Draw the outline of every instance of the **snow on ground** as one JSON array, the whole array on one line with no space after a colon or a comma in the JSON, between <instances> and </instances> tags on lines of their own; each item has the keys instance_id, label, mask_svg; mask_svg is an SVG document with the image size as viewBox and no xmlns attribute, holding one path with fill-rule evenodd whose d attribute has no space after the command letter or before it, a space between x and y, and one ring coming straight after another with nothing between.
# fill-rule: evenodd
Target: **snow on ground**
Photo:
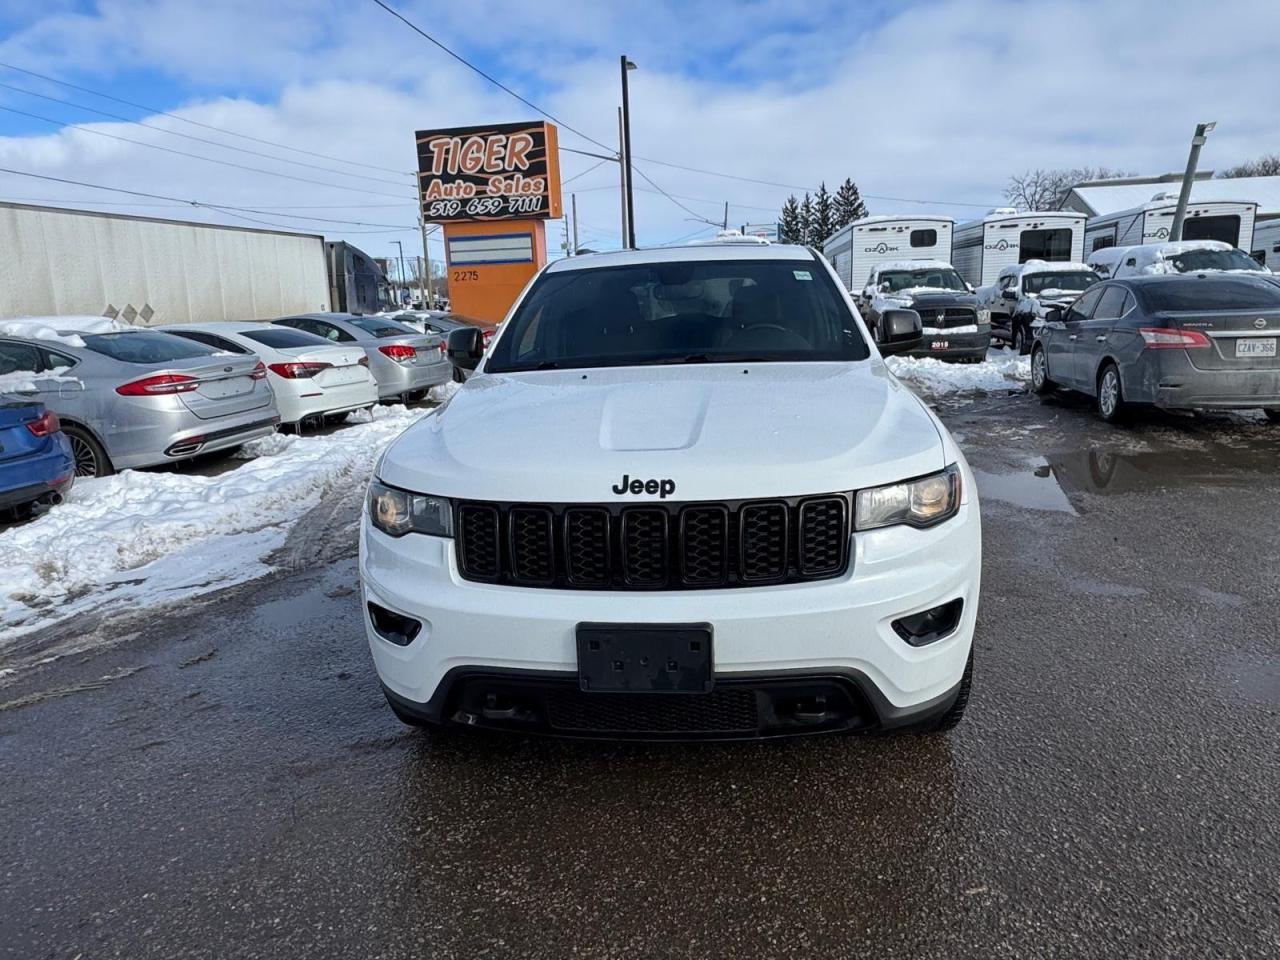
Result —
<instances>
[{"instance_id":1,"label":"snow on ground","mask_svg":"<svg viewBox=\"0 0 1280 960\"><path fill-rule=\"evenodd\" d=\"M20 635L89 610L100 611L106 606L143 606L216 589L269 573L268 556L283 544L293 524L331 491L364 484L382 447L425 412L393 405L351 415L352 424L327 434L311 436L276 434L246 444L239 455L248 461L215 476L163 471L127 471L111 477L77 480L66 502L33 521L0 532L0 655Z\"/></svg>"},{"instance_id":2,"label":"snow on ground","mask_svg":"<svg viewBox=\"0 0 1280 960\"><path fill-rule=\"evenodd\" d=\"M886 364L896 376L935 395L951 395L967 393L1001 392L1022 387L1030 378L1029 358L1019 356L1011 351L992 350L983 362L974 364L947 362L935 358L895 356L886 358Z\"/></svg>"}]
</instances>

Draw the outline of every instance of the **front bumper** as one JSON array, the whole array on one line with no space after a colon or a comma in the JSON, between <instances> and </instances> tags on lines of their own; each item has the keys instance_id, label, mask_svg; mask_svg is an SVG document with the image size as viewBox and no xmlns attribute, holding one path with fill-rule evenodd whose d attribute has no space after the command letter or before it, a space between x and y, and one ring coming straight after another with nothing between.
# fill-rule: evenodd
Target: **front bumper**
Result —
<instances>
[{"instance_id":1,"label":"front bumper","mask_svg":"<svg viewBox=\"0 0 1280 960\"><path fill-rule=\"evenodd\" d=\"M961 359L984 358L990 346L992 334L990 327L983 325L976 333L948 334L945 329L937 333L924 333L920 349L910 351L908 355L916 357L925 357L930 356L941 359Z\"/></svg>"},{"instance_id":2,"label":"front bumper","mask_svg":"<svg viewBox=\"0 0 1280 960\"><path fill-rule=\"evenodd\" d=\"M953 699L970 652L978 603L981 550L980 522L971 477L966 469L968 498L955 518L930 530L895 527L854 534L850 570L833 580L755 588L642 593L575 591L499 586L468 581L459 577L452 540L419 535L391 538L362 523L360 564L366 632L375 666L388 696L401 712L427 721L513 728L509 711L542 707L533 723L516 722L515 727L578 736L593 730L552 718L549 697L557 696L559 712L623 705L645 712L669 704L671 710L683 710L701 694L635 694L661 703L624 703L629 694L576 694L576 629L578 622L712 623L715 687L710 696L744 690L757 702L758 727L740 723L731 730L708 730L703 723L683 730L643 731L664 738L691 736L749 736L912 725L944 711ZM965 602L959 624L949 636L923 647L911 647L892 630L893 620L958 598ZM376 632L367 612L369 602L421 622L421 632L405 646L394 644ZM788 702L822 696L832 705L831 716L817 723L772 722ZM595 729L597 735L616 736L627 730Z\"/></svg>"}]
</instances>

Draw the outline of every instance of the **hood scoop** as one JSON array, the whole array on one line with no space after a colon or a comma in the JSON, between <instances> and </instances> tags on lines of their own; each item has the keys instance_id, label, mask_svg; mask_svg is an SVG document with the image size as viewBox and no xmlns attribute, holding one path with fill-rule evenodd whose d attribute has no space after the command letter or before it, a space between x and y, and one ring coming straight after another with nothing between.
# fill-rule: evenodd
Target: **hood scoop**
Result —
<instances>
[{"instance_id":1,"label":"hood scoop","mask_svg":"<svg viewBox=\"0 0 1280 960\"><path fill-rule=\"evenodd\" d=\"M614 451L649 451L686 449L694 445L701 435L713 385L689 383L669 383L657 392L651 384L636 384L630 387L616 388L609 394L601 412L599 441L601 448Z\"/></svg>"}]
</instances>

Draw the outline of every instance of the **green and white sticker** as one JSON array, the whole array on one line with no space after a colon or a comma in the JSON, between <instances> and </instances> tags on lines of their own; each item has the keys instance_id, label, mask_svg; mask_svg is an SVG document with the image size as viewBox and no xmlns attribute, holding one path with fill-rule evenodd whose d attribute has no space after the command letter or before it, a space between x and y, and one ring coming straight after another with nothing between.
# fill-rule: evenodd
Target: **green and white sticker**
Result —
<instances>
[{"instance_id":1,"label":"green and white sticker","mask_svg":"<svg viewBox=\"0 0 1280 960\"><path fill-rule=\"evenodd\" d=\"M811 281L812 277L810 272L806 270L793 270L793 275L796 280Z\"/></svg>"}]
</instances>

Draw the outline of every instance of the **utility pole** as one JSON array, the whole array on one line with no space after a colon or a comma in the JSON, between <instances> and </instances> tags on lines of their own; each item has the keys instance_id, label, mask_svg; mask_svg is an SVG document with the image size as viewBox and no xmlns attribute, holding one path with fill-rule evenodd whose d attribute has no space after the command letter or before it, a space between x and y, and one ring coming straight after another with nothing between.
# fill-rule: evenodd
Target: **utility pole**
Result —
<instances>
[{"instance_id":1,"label":"utility pole","mask_svg":"<svg viewBox=\"0 0 1280 960\"><path fill-rule=\"evenodd\" d=\"M628 72L637 68L635 64L623 54L620 61L622 96L622 141L624 154L623 163L625 170L625 200L627 219L627 233L624 244L630 249L636 248L634 221L634 209L632 189L632 167L630 126Z\"/></svg>"},{"instance_id":2,"label":"utility pole","mask_svg":"<svg viewBox=\"0 0 1280 960\"><path fill-rule=\"evenodd\" d=\"M1198 123L1191 143L1191 147L1172 226L1169 235L1169 241L1178 241L1182 239L1183 225L1201 149L1207 138L1207 134L1216 126L1216 122Z\"/></svg>"},{"instance_id":3,"label":"utility pole","mask_svg":"<svg viewBox=\"0 0 1280 960\"><path fill-rule=\"evenodd\" d=\"M579 239L578 224L578 216L576 210L576 194L571 194L571 206L573 233L572 238L572 246L573 256L577 255Z\"/></svg>"},{"instance_id":4,"label":"utility pole","mask_svg":"<svg viewBox=\"0 0 1280 960\"><path fill-rule=\"evenodd\" d=\"M426 292L424 303L427 309L434 309L435 305L434 290L431 275L431 261L428 247L427 232L421 182L421 174L417 178L418 202L418 224L420 229L423 252Z\"/></svg>"},{"instance_id":5,"label":"utility pole","mask_svg":"<svg viewBox=\"0 0 1280 960\"><path fill-rule=\"evenodd\" d=\"M729 203L727 200L725 204L723 221L722 228L727 231L728 227L729 213Z\"/></svg>"},{"instance_id":6,"label":"utility pole","mask_svg":"<svg viewBox=\"0 0 1280 960\"><path fill-rule=\"evenodd\" d=\"M623 117L622 110L619 106L618 111L620 188L621 208L621 235L623 249L628 247L627 239L629 234L628 207L627 203L628 189L628 166L626 162L623 132Z\"/></svg>"},{"instance_id":7,"label":"utility pole","mask_svg":"<svg viewBox=\"0 0 1280 960\"><path fill-rule=\"evenodd\" d=\"M396 294L396 306L401 307L401 297L400 288L403 287L407 288L405 264L402 242L396 239L393 243L398 247L399 253L399 281Z\"/></svg>"}]
</instances>

